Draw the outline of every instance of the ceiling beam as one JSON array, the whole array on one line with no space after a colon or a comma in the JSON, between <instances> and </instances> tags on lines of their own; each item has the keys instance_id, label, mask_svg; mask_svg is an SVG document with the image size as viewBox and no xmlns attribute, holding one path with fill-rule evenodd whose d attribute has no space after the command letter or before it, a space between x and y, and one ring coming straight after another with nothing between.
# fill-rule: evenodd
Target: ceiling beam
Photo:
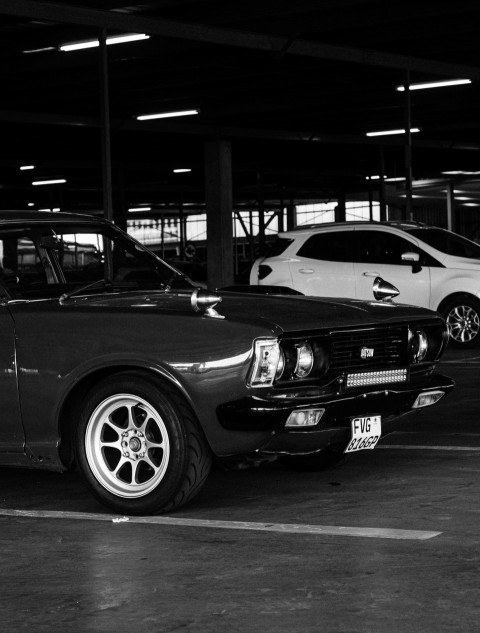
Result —
<instances>
[{"instance_id":1,"label":"ceiling beam","mask_svg":"<svg viewBox=\"0 0 480 633\"><path fill-rule=\"evenodd\" d=\"M480 68L382 52L373 50L331 45L319 42L210 26L199 24L191 24L168 20L109 11L104 11L63 3L43 2L36 0L0 0L0 14L47 21L132 32L142 32L153 35L264 51L274 55L295 55L341 62L407 70L451 77L462 77L480 80Z\"/></svg>"},{"instance_id":2,"label":"ceiling beam","mask_svg":"<svg viewBox=\"0 0 480 633\"><path fill-rule=\"evenodd\" d=\"M291 141L313 143L323 143L379 146L377 145L404 146L404 139L394 137L368 137L360 135L321 133L309 131L264 129L182 123L152 122L140 122L135 120L117 119L111 119L111 130L117 130L169 134L195 135L209 137L256 139L275 141ZM14 123L100 128L100 118L94 117L0 110L0 121ZM415 147L444 149L469 150L480 151L480 144L460 141L427 140L415 139Z\"/></svg>"}]
</instances>

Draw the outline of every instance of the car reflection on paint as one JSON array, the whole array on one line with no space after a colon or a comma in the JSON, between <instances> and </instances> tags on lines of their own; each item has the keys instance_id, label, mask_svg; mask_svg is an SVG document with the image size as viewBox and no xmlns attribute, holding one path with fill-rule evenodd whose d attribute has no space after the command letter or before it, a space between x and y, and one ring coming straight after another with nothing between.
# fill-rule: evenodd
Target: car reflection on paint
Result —
<instances>
[{"instance_id":1,"label":"car reflection on paint","mask_svg":"<svg viewBox=\"0 0 480 633\"><path fill-rule=\"evenodd\" d=\"M0 430L0 464L63 471L76 466L94 497L121 514L148 514L174 510L194 498L206 481L214 457L248 456L280 460L289 467L316 470L334 464L346 453L373 449L379 439L424 407L433 405L454 386L450 379L434 371L448 339L444 320L432 311L388 302L395 289L380 279L373 280L376 299L364 301L269 294L257 295L234 287L217 294L193 285L189 279L110 223L86 216L55 213L2 212L0 219L0 290L2 294L0 340L0 403L3 414Z\"/></svg>"}]
</instances>

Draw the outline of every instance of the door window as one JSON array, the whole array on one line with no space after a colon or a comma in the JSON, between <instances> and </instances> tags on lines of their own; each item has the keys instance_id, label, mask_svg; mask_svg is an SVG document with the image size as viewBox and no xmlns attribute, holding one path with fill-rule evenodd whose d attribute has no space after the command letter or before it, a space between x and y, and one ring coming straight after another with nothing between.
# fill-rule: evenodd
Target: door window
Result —
<instances>
[{"instance_id":1,"label":"door window","mask_svg":"<svg viewBox=\"0 0 480 633\"><path fill-rule=\"evenodd\" d=\"M364 231L362 230L357 232L356 236L358 241L358 258L361 263L371 263L395 265L404 265L407 263L401 260L401 255L406 252L419 252L418 248L412 243L394 234L382 231Z\"/></svg>"},{"instance_id":2,"label":"door window","mask_svg":"<svg viewBox=\"0 0 480 633\"><path fill-rule=\"evenodd\" d=\"M9 294L15 298L21 297L30 290L44 287L47 283L47 273L39 253L32 239L24 234L0 234L0 283L8 290Z\"/></svg>"}]
</instances>

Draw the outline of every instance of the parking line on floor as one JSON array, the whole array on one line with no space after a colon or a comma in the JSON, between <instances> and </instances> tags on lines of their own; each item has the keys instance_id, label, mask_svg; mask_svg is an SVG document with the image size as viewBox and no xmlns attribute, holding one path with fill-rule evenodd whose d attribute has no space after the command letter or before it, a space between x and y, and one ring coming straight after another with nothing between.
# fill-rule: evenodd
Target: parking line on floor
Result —
<instances>
[{"instance_id":1,"label":"parking line on floor","mask_svg":"<svg viewBox=\"0 0 480 633\"><path fill-rule=\"evenodd\" d=\"M453 446L437 445L429 446L431 445L422 445L388 444L384 444L380 445L376 445L376 449L386 449L427 450L444 451L448 451L473 452L480 452L480 447Z\"/></svg>"},{"instance_id":2,"label":"parking line on floor","mask_svg":"<svg viewBox=\"0 0 480 633\"><path fill-rule=\"evenodd\" d=\"M32 510L0 509L0 516L5 516L27 518L35 518L107 521L117 524L140 524L239 530L273 532L284 534L298 534L361 537L403 540L427 540L439 536L442 532L399 529L316 525L229 521L157 516L133 517L90 513Z\"/></svg>"},{"instance_id":3,"label":"parking line on floor","mask_svg":"<svg viewBox=\"0 0 480 633\"><path fill-rule=\"evenodd\" d=\"M476 356L474 357L468 358L464 358L448 360L443 360L442 358L441 364L463 364L461 365L470 364L475 364L480 361L480 356Z\"/></svg>"}]
</instances>

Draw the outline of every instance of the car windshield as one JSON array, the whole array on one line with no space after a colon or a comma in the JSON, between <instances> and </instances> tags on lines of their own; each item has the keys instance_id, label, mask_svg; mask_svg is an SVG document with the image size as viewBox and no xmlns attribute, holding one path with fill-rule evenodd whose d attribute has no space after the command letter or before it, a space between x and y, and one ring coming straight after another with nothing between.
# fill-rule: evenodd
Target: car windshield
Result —
<instances>
[{"instance_id":1,"label":"car windshield","mask_svg":"<svg viewBox=\"0 0 480 633\"><path fill-rule=\"evenodd\" d=\"M89 223L76 225L51 224L45 227L37 226L30 229L0 230L0 281L14 299L26 298L57 297L67 298L73 295L115 291L148 290L166 291L185 288L192 291L193 286L185 275L171 267L126 234L110 225Z\"/></svg>"},{"instance_id":2,"label":"car windshield","mask_svg":"<svg viewBox=\"0 0 480 633\"><path fill-rule=\"evenodd\" d=\"M480 245L452 232L439 228L410 228L405 230L410 234L416 237L436 249L446 254L459 257L480 259Z\"/></svg>"}]
</instances>

